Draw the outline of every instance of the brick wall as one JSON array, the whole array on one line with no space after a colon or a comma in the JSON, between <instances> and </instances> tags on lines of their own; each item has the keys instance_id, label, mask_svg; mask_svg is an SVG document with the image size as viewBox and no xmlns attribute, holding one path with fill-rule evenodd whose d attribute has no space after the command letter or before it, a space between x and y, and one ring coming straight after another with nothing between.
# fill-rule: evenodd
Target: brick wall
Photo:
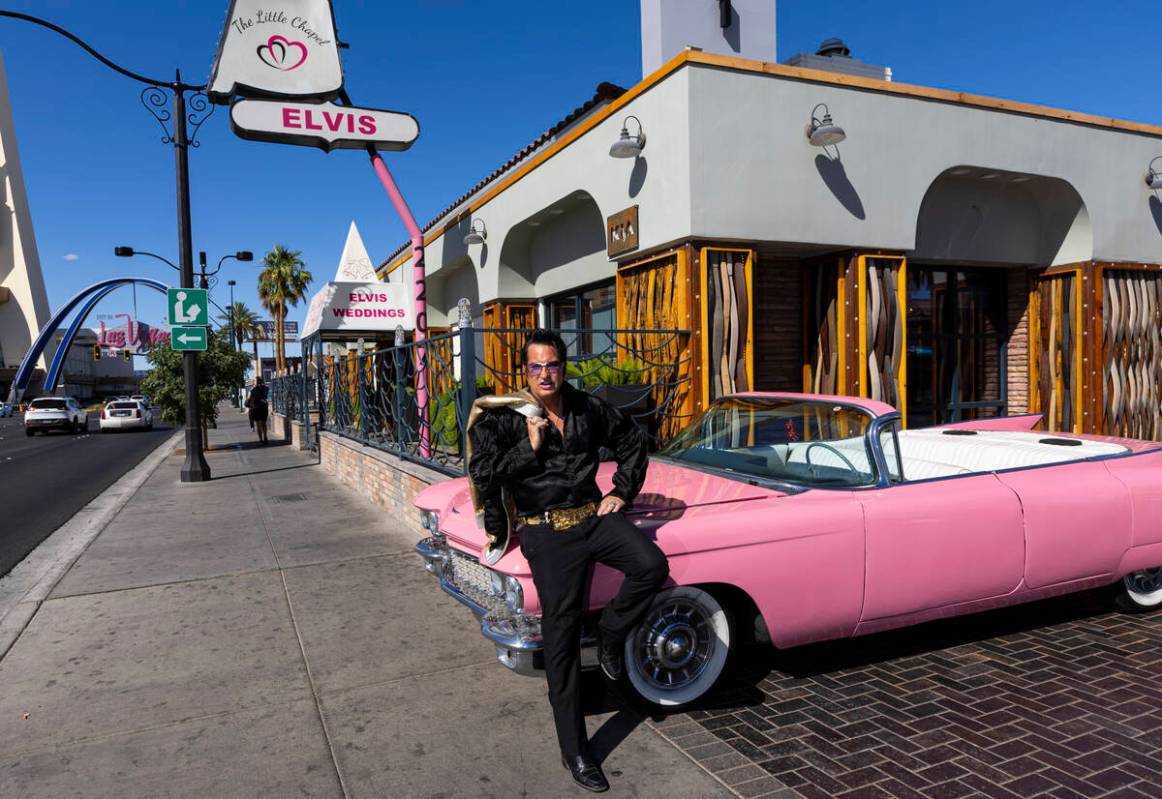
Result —
<instances>
[{"instance_id":1,"label":"brick wall","mask_svg":"<svg viewBox=\"0 0 1162 799\"><path fill-rule=\"evenodd\" d=\"M753 327L755 389L762 391L802 391L802 320L803 296L800 264L795 260L760 258L753 274L753 286L755 294L755 313Z\"/></svg>"},{"instance_id":2,"label":"brick wall","mask_svg":"<svg viewBox=\"0 0 1162 799\"><path fill-rule=\"evenodd\" d=\"M1008 269L1007 300L1009 338L1007 344L1007 377L1008 415L1014 415L1029 412L1029 322L1027 270L1023 268Z\"/></svg>"},{"instance_id":3,"label":"brick wall","mask_svg":"<svg viewBox=\"0 0 1162 799\"><path fill-rule=\"evenodd\" d=\"M416 495L431 484L449 479L446 475L323 430L319 435L319 463L324 472L333 475L345 485L388 512L392 517L404 524L415 533L417 540L428 535L419 525L418 512L413 503ZM302 447L302 424L293 421L290 425L292 445ZM283 431L283 417L272 414L271 435L280 436Z\"/></svg>"}]
</instances>

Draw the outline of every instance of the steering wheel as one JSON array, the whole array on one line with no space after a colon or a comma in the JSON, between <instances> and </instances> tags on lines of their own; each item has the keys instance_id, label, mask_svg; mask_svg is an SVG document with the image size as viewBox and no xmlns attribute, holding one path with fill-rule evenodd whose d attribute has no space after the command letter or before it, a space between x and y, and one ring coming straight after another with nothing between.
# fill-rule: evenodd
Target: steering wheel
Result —
<instances>
[{"instance_id":1,"label":"steering wheel","mask_svg":"<svg viewBox=\"0 0 1162 799\"><path fill-rule=\"evenodd\" d=\"M816 441L808 444L804 451L804 457L805 461L808 466L813 466L810 459L810 452L813 447L821 447L832 453L841 460L846 467L853 472L858 473L859 471L845 455L836 448L826 443Z\"/></svg>"}]
</instances>

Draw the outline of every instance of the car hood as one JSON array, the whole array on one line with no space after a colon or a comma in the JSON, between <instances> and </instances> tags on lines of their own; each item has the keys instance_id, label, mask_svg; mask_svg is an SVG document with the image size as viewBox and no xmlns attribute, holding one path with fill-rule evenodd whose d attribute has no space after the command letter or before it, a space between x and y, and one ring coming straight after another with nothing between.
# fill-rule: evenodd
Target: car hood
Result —
<instances>
[{"instance_id":1,"label":"car hood","mask_svg":"<svg viewBox=\"0 0 1162 799\"><path fill-rule=\"evenodd\" d=\"M651 459L643 487L627 514L630 518L656 526L679 518L688 519L696 516L720 511L723 505L781 496L777 491L705 472L689 469L656 459ZM486 540L485 530L478 526L471 502L467 477L434 484L419 494L414 501L417 507L438 512L440 516L440 529L456 547L479 557ZM604 462L598 470L597 483L603 494L612 489L612 477L617 464ZM496 566L503 572L507 564L522 572L516 559L523 565L519 552L510 551Z\"/></svg>"}]
</instances>

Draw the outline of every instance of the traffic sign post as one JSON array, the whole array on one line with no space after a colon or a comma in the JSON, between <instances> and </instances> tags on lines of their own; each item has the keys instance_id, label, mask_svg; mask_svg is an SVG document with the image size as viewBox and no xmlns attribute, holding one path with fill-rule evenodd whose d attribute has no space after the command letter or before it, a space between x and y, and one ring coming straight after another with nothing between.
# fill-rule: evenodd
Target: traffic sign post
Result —
<instances>
[{"instance_id":1,"label":"traffic sign post","mask_svg":"<svg viewBox=\"0 0 1162 799\"><path fill-rule=\"evenodd\" d=\"M171 338L171 346L173 350L182 351L204 351L208 349L207 327L173 327Z\"/></svg>"},{"instance_id":2,"label":"traffic sign post","mask_svg":"<svg viewBox=\"0 0 1162 799\"><path fill-rule=\"evenodd\" d=\"M168 307L168 318L171 325L194 325L205 326L209 325L208 298L208 293L207 289L181 288L170 288L167 293Z\"/></svg>"}]
</instances>

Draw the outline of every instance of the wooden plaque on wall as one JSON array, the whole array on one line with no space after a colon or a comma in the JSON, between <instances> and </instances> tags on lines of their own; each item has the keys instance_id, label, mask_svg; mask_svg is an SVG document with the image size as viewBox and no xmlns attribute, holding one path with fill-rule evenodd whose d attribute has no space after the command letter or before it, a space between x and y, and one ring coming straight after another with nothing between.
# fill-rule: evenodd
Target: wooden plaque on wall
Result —
<instances>
[{"instance_id":1,"label":"wooden plaque on wall","mask_svg":"<svg viewBox=\"0 0 1162 799\"><path fill-rule=\"evenodd\" d=\"M627 252L637 249L639 245L638 228L638 205L635 205L607 217L607 255L612 258Z\"/></svg>"}]
</instances>

